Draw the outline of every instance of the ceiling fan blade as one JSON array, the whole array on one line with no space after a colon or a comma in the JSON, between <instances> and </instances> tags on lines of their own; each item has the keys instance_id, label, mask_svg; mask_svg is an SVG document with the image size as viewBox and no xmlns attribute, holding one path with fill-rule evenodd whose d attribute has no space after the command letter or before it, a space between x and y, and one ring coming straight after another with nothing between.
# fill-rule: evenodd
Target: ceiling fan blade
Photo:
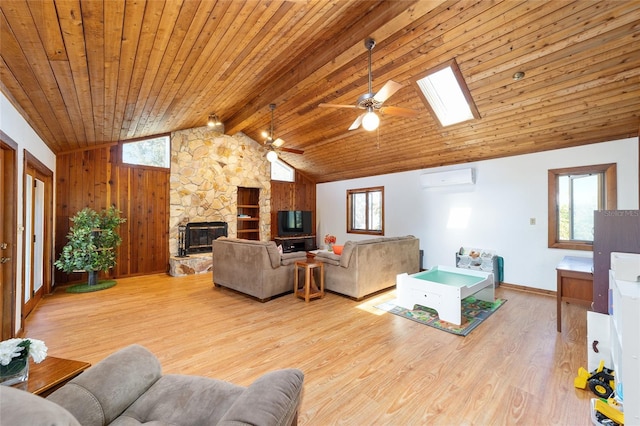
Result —
<instances>
[{"instance_id":1,"label":"ceiling fan blade","mask_svg":"<svg viewBox=\"0 0 640 426\"><path fill-rule=\"evenodd\" d=\"M284 143L284 140L280 139L282 138L278 138L274 140L271 145L276 148L277 148L281 147Z\"/></svg>"},{"instance_id":2,"label":"ceiling fan blade","mask_svg":"<svg viewBox=\"0 0 640 426\"><path fill-rule=\"evenodd\" d=\"M291 148L282 147L281 149L280 147L280 151L292 153L297 154L302 154L305 152L302 150Z\"/></svg>"},{"instance_id":3,"label":"ceiling fan blade","mask_svg":"<svg viewBox=\"0 0 640 426\"><path fill-rule=\"evenodd\" d=\"M366 114L362 114L360 115L359 115L349 128L348 130L354 130L360 127L361 124L364 116Z\"/></svg>"},{"instance_id":4,"label":"ceiling fan blade","mask_svg":"<svg viewBox=\"0 0 640 426\"><path fill-rule=\"evenodd\" d=\"M418 115L418 111L413 110L405 108L390 106L381 107L379 111L384 114L399 116L408 117L414 117Z\"/></svg>"},{"instance_id":5,"label":"ceiling fan blade","mask_svg":"<svg viewBox=\"0 0 640 426\"><path fill-rule=\"evenodd\" d=\"M383 102L391 96L401 88L404 86L391 80L388 80L385 84L376 94L374 97L374 100L381 103Z\"/></svg>"},{"instance_id":6,"label":"ceiling fan blade","mask_svg":"<svg viewBox=\"0 0 640 426\"><path fill-rule=\"evenodd\" d=\"M354 109L358 107L356 105L336 104L322 103L317 106L319 107L328 108L326 107L337 108L350 108Z\"/></svg>"}]
</instances>

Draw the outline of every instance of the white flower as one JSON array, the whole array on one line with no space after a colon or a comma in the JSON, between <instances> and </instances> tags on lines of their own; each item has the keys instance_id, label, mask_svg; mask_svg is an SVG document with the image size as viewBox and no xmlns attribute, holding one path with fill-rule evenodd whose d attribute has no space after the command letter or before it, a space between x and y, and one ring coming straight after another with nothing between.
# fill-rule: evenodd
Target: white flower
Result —
<instances>
[{"instance_id":1,"label":"white flower","mask_svg":"<svg viewBox=\"0 0 640 426\"><path fill-rule=\"evenodd\" d=\"M29 338L30 342L31 342L29 350L29 354L33 359L35 363L39 363L43 361L46 357L47 353L47 348L43 341Z\"/></svg>"},{"instance_id":2,"label":"white flower","mask_svg":"<svg viewBox=\"0 0 640 426\"><path fill-rule=\"evenodd\" d=\"M0 364L3 366L7 366L14 358L19 357L22 353L24 346L19 345L25 341L29 342L28 346L29 348L28 355L33 358L34 362L39 363L46 358L47 348L43 341L29 338L24 339L18 338L15 338L0 342Z\"/></svg>"}]
</instances>

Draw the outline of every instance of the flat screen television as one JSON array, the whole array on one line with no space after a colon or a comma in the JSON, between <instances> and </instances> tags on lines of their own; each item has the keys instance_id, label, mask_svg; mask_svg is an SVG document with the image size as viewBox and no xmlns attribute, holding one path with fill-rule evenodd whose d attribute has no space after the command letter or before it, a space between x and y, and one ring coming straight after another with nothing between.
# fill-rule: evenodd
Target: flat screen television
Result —
<instances>
[{"instance_id":1,"label":"flat screen television","mask_svg":"<svg viewBox=\"0 0 640 426\"><path fill-rule=\"evenodd\" d=\"M311 235L313 231L312 218L312 211L293 210L288 211L278 211L278 236L283 237L292 236Z\"/></svg>"}]
</instances>

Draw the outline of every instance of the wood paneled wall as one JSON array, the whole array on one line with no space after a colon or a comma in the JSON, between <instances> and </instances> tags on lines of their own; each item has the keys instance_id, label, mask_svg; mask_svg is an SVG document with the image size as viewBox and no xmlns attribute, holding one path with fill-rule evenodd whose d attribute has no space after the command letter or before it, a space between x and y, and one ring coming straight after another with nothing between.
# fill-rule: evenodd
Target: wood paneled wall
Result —
<instances>
[{"instance_id":1,"label":"wood paneled wall","mask_svg":"<svg viewBox=\"0 0 640 426\"><path fill-rule=\"evenodd\" d=\"M315 235L316 213L316 182L298 171L296 171L295 178L295 182L271 181L271 238L278 236L277 212L281 210L308 210L312 211L312 222L314 225L314 233Z\"/></svg>"},{"instance_id":2,"label":"wood paneled wall","mask_svg":"<svg viewBox=\"0 0 640 426\"><path fill-rule=\"evenodd\" d=\"M127 220L120 228L122 243L118 250L117 266L107 276L120 277L164 272L168 269L169 189L170 171L143 167L134 167L118 163L118 146L107 146L95 149L57 155L55 257L57 258L67 241L66 236L71 225L69 218L86 206L99 211L113 204L119 209ZM84 280L83 274L67 274L56 269L55 282L60 283Z\"/></svg>"}]
</instances>

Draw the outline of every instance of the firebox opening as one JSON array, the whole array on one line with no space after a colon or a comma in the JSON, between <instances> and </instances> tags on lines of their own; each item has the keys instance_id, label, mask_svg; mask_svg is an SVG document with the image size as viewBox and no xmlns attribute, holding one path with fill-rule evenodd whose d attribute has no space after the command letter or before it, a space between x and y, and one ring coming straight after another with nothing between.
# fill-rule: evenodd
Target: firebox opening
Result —
<instances>
[{"instance_id":1,"label":"firebox opening","mask_svg":"<svg viewBox=\"0 0 640 426\"><path fill-rule=\"evenodd\" d=\"M192 222L186 224L185 246L187 254L203 253L212 251L212 244L214 240L222 236L227 236L227 231L228 227L226 222Z\"/></svg>"}]
</instances>

